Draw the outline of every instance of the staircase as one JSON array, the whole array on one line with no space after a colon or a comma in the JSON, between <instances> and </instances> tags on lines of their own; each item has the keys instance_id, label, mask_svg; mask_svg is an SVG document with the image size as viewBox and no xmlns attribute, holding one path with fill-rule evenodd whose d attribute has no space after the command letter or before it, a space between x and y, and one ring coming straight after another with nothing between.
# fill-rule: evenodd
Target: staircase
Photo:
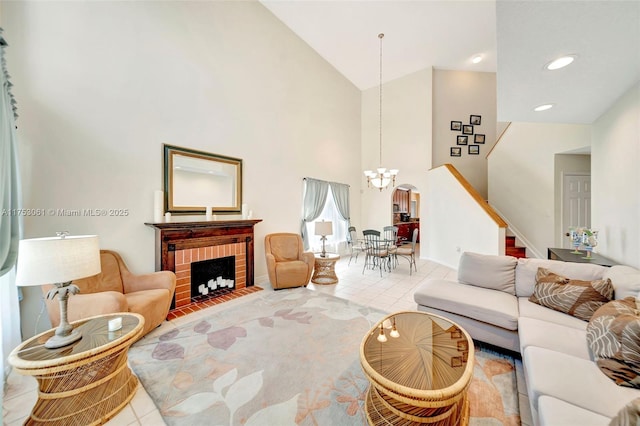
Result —
<instances>
[{"instance_id":1,"label":"staircase","mask_svg":"<svg viewBox=\"0 0 640 426\"><path fill-rule=\"evenodd\" d=\"M516 241L516 237L507 235L506 237L505 254L511 256L518 258L526 258L526 247L517 246L515 245Z\"/></svg>"}]
</instances>

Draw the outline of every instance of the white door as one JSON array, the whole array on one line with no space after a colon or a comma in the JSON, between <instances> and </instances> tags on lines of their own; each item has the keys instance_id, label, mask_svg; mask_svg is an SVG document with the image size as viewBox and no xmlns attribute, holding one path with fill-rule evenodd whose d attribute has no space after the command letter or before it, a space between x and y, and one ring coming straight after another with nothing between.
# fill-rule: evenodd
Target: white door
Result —
<instances>
[{"instance_id":1,"label":"white door","mask_svg":"<svg viewBox=\"0 0 640 426\"><path fill-rule=\"evenodd\" d=\"M574 226L578 226L591 227L591 203L590 180L590 174L580 173L581 174L565 173L563 177L562 224L562 233L568 232L569 227ZM571 248L571 244L568 238L563 238L563 242L562 246L565 248Z\"/></svg>"}]
</instances>

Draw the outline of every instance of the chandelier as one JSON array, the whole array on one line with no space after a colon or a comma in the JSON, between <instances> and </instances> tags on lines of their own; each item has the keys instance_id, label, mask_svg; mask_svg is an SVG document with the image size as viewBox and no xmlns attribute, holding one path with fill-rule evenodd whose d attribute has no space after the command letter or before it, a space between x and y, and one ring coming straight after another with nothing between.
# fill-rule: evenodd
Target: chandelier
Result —
<instances>
[{"instance_id":1,"label":"chandelier","mask_svg":"<svg viewBox=\"0 0 640 426\"><path fill-rule=\"evenodd\" d=\"M367 179L368 187L372 186L381 190L387 188L390 183L395 187L395 178L399 171L398 169L390 169L388 170L382 166L382 40L385 34L381 33L378 36L380 43L380 70L379 99L379 166L376 171L366 170L363 172Z\"/></svg>"}]
</instances>

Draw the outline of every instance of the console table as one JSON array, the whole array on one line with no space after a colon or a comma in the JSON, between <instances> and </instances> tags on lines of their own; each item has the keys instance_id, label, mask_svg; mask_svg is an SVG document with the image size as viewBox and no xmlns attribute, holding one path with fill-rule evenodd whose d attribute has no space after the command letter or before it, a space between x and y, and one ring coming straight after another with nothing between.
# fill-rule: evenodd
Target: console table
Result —
<instances>
[{"instance_id":1,"label":"console table","mask_svg":"<svg viewBox=\"0 0 640 426\"><path fill-rule=\"evenodd\" d=\"M616 265L618 264L610 259L596 253L592 253L590 258L586 260L586 251L582 250L580 254L572 253L573 249L553 248L548 248L548 259L553 260L559 260L567 262L584 263L590 263L608 267Z\"/></svg>"}]
</instances>

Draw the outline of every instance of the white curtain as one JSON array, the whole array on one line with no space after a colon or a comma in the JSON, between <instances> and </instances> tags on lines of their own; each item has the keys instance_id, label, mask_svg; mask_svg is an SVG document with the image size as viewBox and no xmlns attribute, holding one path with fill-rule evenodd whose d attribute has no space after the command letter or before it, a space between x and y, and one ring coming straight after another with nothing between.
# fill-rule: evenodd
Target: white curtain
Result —
<instances>
[{"instance_id":1,"label":"white curtain","mask_svg":"<svg viewBox=\"0 0 640 426\"><path fill-rule=\"evenodd\" d=\"M324 196L324 200L320 197L315 197L315 204L317 216L313 219L309 219L303 222L304 234L308 238L305 242L305 249L317 252L321 251L322 247L321 237L315 236L315 221L332 221L333 234L327 237L325 244L325 249L330 252L340 253L346 242L350 220L349 213L349 186L345 184L321 181L314 179L306 178L307 184L311 181L317 185L322 185ZM314 193L316 196L320 192L316 189ZM305 201L307 198L307 193L305 193Z\"/></svg>"},{"instance_id":2,"label":"white curtain","mask_svg":"<svg viewBox=\"0 0 640 426\"><path fill-rule=\"evenodd\" d=\"M0 61L1 65L0 80L0 233L0 347L3 357L0 370L4 386L8 355L12 349L20 343L20 319L18 290L15 285L15 264L17 257L18 242L21 237L22 229L21 198L15 121L17 117L15 101L10 91L11 87L5 56L6 42L2 36L2 31L0 27Z\"/></svg>"},{"instance_id":3,"label":"white curtain","mask_svg":"<svg viewBox=\"0 0 640 426\"><path fill-rule=\"evenodd\" d=\"M331 182L330 187L335 205L343 220L346 221L347 227L350 226L350 206L349 189L349 185Z\"/></svg>"},{"instance_id":4,"label":"white curtain","mask_svg":"<svg viewBox=\"0 0 640 426\"><path fill-rule=\"evenodd\" d=\"M305 250L309 250L309 235L313 235L313 231L309 232L308 224L316 220L322 212L326 202L329 186L328 182L310 178L305 178L304 181L305 182L303 199L303 207L301 233L305 249Z\"/></svg>"}]
</instances>

